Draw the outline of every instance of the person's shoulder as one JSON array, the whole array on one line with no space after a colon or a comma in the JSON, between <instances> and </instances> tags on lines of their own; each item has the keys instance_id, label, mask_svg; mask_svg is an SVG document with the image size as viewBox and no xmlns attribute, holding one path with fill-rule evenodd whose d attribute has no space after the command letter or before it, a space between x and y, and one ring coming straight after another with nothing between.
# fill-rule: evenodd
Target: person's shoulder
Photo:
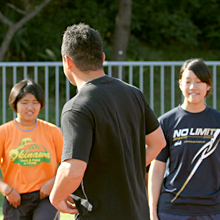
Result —
<instances>
[{"instance_id":1,"label":"person's shoulder","mask_svg":"<svg viewBox=\"0 0 220 220\"><path fill-rule=\"evenodd\" d=\"M39 125L43 127L44 128L45 128L56 130L60 130L60 128L54 124L52 123L38 118L37 120Z\"/></svg>"},{"instance_id":2,"label":"person's shoulder","mask_svg":"<svg viewBox=\"0 0 220 220\"><path fill-rule=\"evenodd\" d=\"M10 121L5 123L0 126L0 130L1 138L5 138L7 135L8 134L9 136L15 132L15 125L14 120L12 120Z\"/></svg>"},{"instance_id":3,"label":"person's shoulder","mask_svg":"<svg viewBox=\"0 0 220 220\"><path fill-rule=\"evenodd\" d=\"M88 107L92 107L90 105L92 101L91 98L91 94L83 94L84 91L79 91L77 94L64 104L61 115L62 118L64 115L68 116L72 114L72 113L79 112L84 112Z\"/></svg>"},{"instance_id":4,"label":"person's shoulder","mask_svg":"<svg viewBox=\"0 0 220 220\"><path fill-rule=\"evenodd\" d=\"M134 95L135 93L135 96L140 98L146 100L146 99L143 93L140 89L141 88L136 87L136 86L123 81L119 79L115 79L121 84L119 85L122 89L123 87L127 93L128 91L133 93Z\"/></svg>"},{"instance_id":5,"label":"person's shoulder","mask_svg":"<svg viewBox=\"0 0 220 220\"><path fill-rule=\"evenodd\" d=\"M208 111L209 111L216 114L220 114L220 111L212 107L208 106L207 107Z\"/></svg>"},{"instance_id":6,"label":"person's shoulder","mask_svg":"<svg viewBox=\"0 0 220 220\"><path fill-rule=\"evenodd\" d=\"M0 130L10 129L14 124L14 120L12 120L10 121L5 123L1 125L0 126Z\"/></svg>"},{"instance_id":7,"label":"person's shoulder","mask_svg":"<svg viewBox=\"0 0 220 220\"><path fill-rule=\"evenodd\" d=\"M127 86L134 91L142 95L143 95L143 94L139 88L133 85L126 83Z\"/></svg>"},{"instance_id":8,"label":"person's shoulder","mask_svg":"<svg viewBox=\"0 0 220 220\"><path fill-rule=\"evenodd\" d=\"M216 109L209 106L207 106L207 111L208 109L207 113L212 116L216 117L220 117L220 111Z\"/></svg>"},{"instance_id":9,"label":"person's shoulder","mask_svg":"<svg viewBox=\"0 0 220 220\"><path fill-rule=\"evenodd\" d=\"M44 135L48 137L48 138L52 138L54 140L59 142L59 141L63 140L62 135L62 133L61 128L60 128L54 124L41 119L37 119L38 121L39 128L38 128L39 130L38 131L39 133Z\"/></svg>"},{"instance_id":10,"label":"person's shoulder","mask_svg":"<svg viewBox=\"0 0 220 220\"><path fill-rule=\"evenodd\" d=\"M110 82L117 84L117 86L124 87L122 86L127 87L133 89L133 90L141 92L139 88L133 85L128 83L129 82L126 82L121 79L113 77L106 75L107 76L103 77L105 80L107 82L112 83Z\"/></svg>"},{"instance_id":11,"label":"person's shoulder","mask_svg":"<svg viewBox=\"0 0 220 220\"><path fill-rule=\"evenodd\" d=\"M165 113L158 118L159 121L164 120L168 119L168 120L172 117L174 117L178 114L180 113L180 106L178 106L174 108Z\"/></svg>"}]
</instances>

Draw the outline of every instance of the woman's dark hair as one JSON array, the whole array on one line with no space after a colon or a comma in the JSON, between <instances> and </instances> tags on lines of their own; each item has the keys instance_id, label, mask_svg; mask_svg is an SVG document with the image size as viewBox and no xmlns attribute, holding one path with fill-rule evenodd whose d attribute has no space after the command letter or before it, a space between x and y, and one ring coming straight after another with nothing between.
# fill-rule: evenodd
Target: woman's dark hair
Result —
<instances>
[{"instance_id":1,"label":"woman's dark hair","mask_svg":"<svg viewBox=\"0 0 220 220\"><path fill-rule=\"evenodd\" d=\"M41 109L43 109L45 105L45 99L43 90L41 86L37 83L31 79L25 79L15 84L11 90L9 97L9 104L15 113L16 111L17 113L17 102L24 97L27 93L33 94L41 105Z\"/></svg>"},{"instance_id":2,"label":"woman's dark hair","mask_svg":"<svg viewBox=\"0 0 220 220\"><path fill-rule=\"evenodd\" d=\"M203 60L198 58L193 58L195 59L190 59L185 61L181 68L179 76L179 80L183 79L182 78L182 75L185 70L188 69L194 72L194 73L201 81L202 82L206 83L207 85L211 86L211 88L207 92L206 96L210 95L211 93L211 89L212 87L211 82L211 75L210 71L208 67L204 62Z\"/></svg>"}]
</instances>

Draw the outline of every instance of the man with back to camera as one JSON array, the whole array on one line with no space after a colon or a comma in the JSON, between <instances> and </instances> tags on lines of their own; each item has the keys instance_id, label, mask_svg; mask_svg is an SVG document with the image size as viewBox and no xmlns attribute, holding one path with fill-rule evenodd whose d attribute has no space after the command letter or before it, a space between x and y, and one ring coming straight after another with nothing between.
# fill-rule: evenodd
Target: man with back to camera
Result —
<instances>
[{"instance_id":1,"label":"man with back to camera","mask_svg":"<svg viewBox=\"0 0 220 220\"><path fill-rule=\"evenodd\" d=\"M156 117L146 101L143 94L137 88L112 77L105 75L103 68L103 63L105 59L102 46L102 41L98 32L87 25L82 23L68 27L64 34L61 51L63 60L63 66L64 72L71 84L77 86L78 92L75 96L64 105L61 117L61 125L63 133L64 143L63 149L62 162L58 170L54 186L51 193L50 198L51 203L59 210L64 213L77 214L74 219L110 220L108 219L121 220L126 220L130 219L141 220L145 220L149 214L145 185L145 168L158 154L166 143L163 134ZM76 207L68 202L75 202Z\"/></svg>"}]
</instances>

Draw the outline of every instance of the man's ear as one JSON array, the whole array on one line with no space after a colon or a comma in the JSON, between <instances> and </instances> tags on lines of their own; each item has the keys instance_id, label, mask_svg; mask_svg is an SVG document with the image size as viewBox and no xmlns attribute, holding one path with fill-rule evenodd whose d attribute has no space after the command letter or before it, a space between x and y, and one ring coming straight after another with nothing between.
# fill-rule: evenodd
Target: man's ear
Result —
<instances>
[{"instance_id":1,"label":"man's ear","mask_svg":"<svg viewBox=\"0 0 220 220\"><path fill-rule=\"evenodd\" d=\"M106 56L105 58L105 53L103 51L102 56L102 65L104 63Z\"/></svg>"},{"instance_id":2,"label":"man's ear","mask_svg":"<svg viewBox=\"0 0 220 220\"><path fill-rule=\"evenodd\" d=\"M67 69L71 69L71 68L73 64L73 62L71 58L67 55L64 56L66 57L64 57L66 61L67 67Z\"/></svg>"}]
</instances>

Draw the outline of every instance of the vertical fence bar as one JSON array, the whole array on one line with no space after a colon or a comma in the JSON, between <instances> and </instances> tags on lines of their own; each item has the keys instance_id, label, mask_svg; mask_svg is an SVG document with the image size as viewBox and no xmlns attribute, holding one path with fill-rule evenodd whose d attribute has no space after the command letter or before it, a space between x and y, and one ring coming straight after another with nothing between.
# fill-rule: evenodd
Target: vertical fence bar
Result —
<instances>
[{"instance_id":1,"label":"vertical fence bar","mask_svg":"<svg viewBox=\"0 0 220 220\"><path fill-rule=\"evenodd\" d=\"M49 121L49 70L48 66L45 66L45 103L46 101L45 110L45 120L48 121Z\"/></svg>"},{"instance_id":2,"label":"vertical fence bar","mask_svg":"<svg viewBox=\"0 0 220 220\"><path fill-rule=\"evenodd\" d=\"M15 66L13 66L13 84L14 86L17 82L17 67Z\"/></svg>"},{"instance_id":3,"label":"vertical fence bar","mask_svg":"<svg viewBox=\"0 0 220 220\"><path fill-rule=\"evenodd\" d=\"M59 128L59 66L56 66L56 71L55 69L56 75L56 82L55 80L56 85L55 89L56 93L55 98L56 96L56 124Z\"/></svg>"},{"instance_id":4,"label":"vertical fence bar","mask_svg":"<svg viewBox=\"0 0 220 220\"><path fill-rule=\"evenodd\" d=\"M17 82L17 67L15 66L13 66L13 87ZM13 110L13 118L16 118L16 114Z\"/></svg>"},{"instance_id":5,"label":"vertical fence bar","mask_svg":"<svg viewBox=\"0 0 220 220\"><path fill-rule=\"evenodd\" d=\"M34 67L34 81L38 83L38 66L36 64Z\"/></svg>"},{"instance_id":6,"label":"vertical fence bar","mask_svg":"<svg viewBox=\"0 0 220 220\"><path fill-rule=\"evenodd\" d=\"M24 75L23 73L24 79L27 79L27 66L24 66Z\"/></svg>"},{"instance_id":7,"label":"vertical fence bar","mask_svg":"<svg viewBox=\"0 0 220 220\"><path fill-rule=\"evenodd\" d=\"M6 68L5 66L1 67L3 68L2 73L3 71L2 78L2 123L3 125L6 121Z\"/></svg>"},{"instance_id":8,"label":"vertical fence bar","mask_svg":"<svg viewBox=\"0 0 220 220\"><path fill-rule=\"evenodd\" d=\"M154 67L152 64L150 67L150 105L152 109L153 111L154 109Z\"/></svg>"},{"instance_id":9,"label":"vertical fence bar","mask_svg":"<svg viewBox=\"0 0 220 220\"><path fill-rule=\"evenodd\" d=\"M216 86L217 88L217 82L216 69L216 65L214 65L213 68L213 81L212 79L213 83L212 81L213 85L212 84L213 92L212 90L213 94L213 108L215 108L216 110L217 106L217 101L216 103L217 97L217 91Z\"/></svg>"},{"instance_id":10,"label":"vertical fence bar","mask_svg":"<svg viewBox=\"0 0 220 220\"><path fill-rule=\"evenodd\" d=\"M112 76L112 66L110 65L108 65L108 75L111 76Z\"/></svg>"},{"instance_id":11,"label":"vertical fence bar","mask_svg":"<svg viewBox=\"0 0 220 220\"><path fill-rule=\"evenodd\" d=\"M118 71L118 73L119 79L123 80L122 79L122 66L120 64Z\"/></svg>"},{"instance_id":12,"label":"vertical fence bar","mask_svg":"<svg viewBox=\"0 0 220 220\"><path fill-rule=\"evenodd\" d=\"M172 110L175 106L175 67L173 64L171 67L171 108Z\"/></svg>"},{"instance_id":13,"label":"vertical fence bar","mask_svg":"<svg viewBox=\"0 0 220 220\"><path fill-rule=\"evenodd\" d=\"M139 75L140 73L139 78L139 88L141 91L142 93L143 91L143 66L142 65L140 66Z\"/></svg>"},{"instance_id":14,"label":"vertical fence bar","mask_svg":"<svg viewBox=\"0 0 220 220\"><path fill-rule=\"evenodd\" d=\"M129 67L129 84L133 85L133 69L131 64Z\"/></svg>"},{"instance_id":15,"label":"vertical fence bar","mask_svg":"<svg viewBox=\"0 0 220 220\"><path fill-rule=\"evenodd\" d=\"M160 77L161 85L161 90L160 91L161 99L160 104L161 102L161 115L164 114L164 67L162 64L161 69L161 79Z\"/></svg>"},{"instance_id":16,"label":"vertical fence bar","mask_svg":"<svg viewBox=\"0 0 220 220\"><path fill-rule=\"evenodd\" d=\"M70 83L67 77L66 78L66 103L70 98Z\"/></svg>"}]
</instances>

